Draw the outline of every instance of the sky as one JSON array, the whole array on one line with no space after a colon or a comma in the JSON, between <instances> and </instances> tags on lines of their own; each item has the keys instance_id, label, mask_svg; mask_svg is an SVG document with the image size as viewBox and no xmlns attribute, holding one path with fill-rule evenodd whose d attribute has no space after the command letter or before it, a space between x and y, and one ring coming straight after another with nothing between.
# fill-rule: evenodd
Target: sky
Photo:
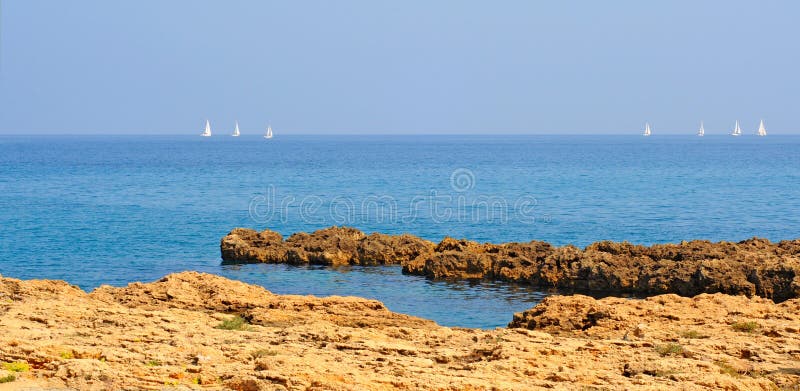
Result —
<instances>
[{"instance_id":1,"label":"sky","mask_svg":"<svg viewBox=\"0 0 800 391\"><path fill-rule=\"evenodd\" d=\"M648 120L656 134L692 134L703 119L708 134L729 133L738 118L746 133L753 133L763 117L771 134L800 134L800 22L800 2L795 0L553 1L471 1L467 0L341 1L71 0L0 0L0 134L198 134L208 118L215 130L229 132L237 119L244 133L261 133L268 122L280 134L637 134Z\"/></svg>"}]
</instances>

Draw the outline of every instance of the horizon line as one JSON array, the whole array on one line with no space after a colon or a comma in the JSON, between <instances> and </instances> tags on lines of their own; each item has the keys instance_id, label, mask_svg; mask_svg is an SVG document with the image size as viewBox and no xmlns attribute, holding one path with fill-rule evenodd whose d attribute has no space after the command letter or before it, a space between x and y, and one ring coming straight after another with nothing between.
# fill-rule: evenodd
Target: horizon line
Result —
<instances>
[{"instance_id":1,"label":"horizon line","mask_svg":"<svg viewBox=\"0 0 800 391\"><path fill-rule=\"evenodd\" d=\"M310 136L487 136L607 136L637 136L644 137L641 132L633 133L509 133L450 132L436 132L374 133L351 132L319 133L313 132L299 132L279 133L275 137ZM200 133L137 133L133 132L113 133L87 133L81 132L59 133L38 132L26 133L6 133L0 132L0 137L5 136L175 136L200 137ZM770 132L767 136L759 136L754 132L752 133L742 133L740 137L754 136L758 137L781 136L799 136L800 132L781 133L775 134ZM690 132L679 133L666 132L664 133L654 133L647 137L672 136L687 136L698 137L696 133ZM705 137L726 136L731 136L731 133L706 133ZM257 136L262 137L263 133L242 133L239 137ZM224 132L209 137L232 137L230 133Z\"/></svg>"}]
</instances>

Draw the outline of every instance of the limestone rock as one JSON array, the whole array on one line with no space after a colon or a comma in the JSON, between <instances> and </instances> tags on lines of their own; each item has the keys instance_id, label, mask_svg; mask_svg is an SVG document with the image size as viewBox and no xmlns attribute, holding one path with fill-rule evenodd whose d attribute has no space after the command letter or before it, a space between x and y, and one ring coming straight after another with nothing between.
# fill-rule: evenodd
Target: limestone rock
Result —
<instances>
[{"instance_id":1,"label":"limestone rock","mask_svg":"<svg viewBox=\"0 0 800 391\"><path fill-rule=\"evenodd\" d=\"M438 245L408 234L400 235L366 234L350 227L331 227L310 233L296 233L284 241L279 234L268 230L260 233L240 228L232 230L221 242L222 259L225 263L252 262L340 265L378 265L401 264L405 273L426 276L433 279L495 279L545 287L606 294L629 293L647 295L674 293L685 296L719 292L728 294L766 297L779 302L800 296L800 240L784 241L774 244L765 239L755 238L736 243L695 240L676 244L659 244L648 246L603 241L592 244L583 249L572 246L556 247L544 242L490 244L446 237Z\"/></svg>"},{"instance_id":2,"label":"limestone rock","mask_svg":"<svg viewBox=\"0 0 800 391\"><path fill-rule=\"evenodd\" d=\"M434 246L431 242L409 235L386 235L375 233L368 236L355 228L347 227L330 227L310 233L295 233L284 241L278 232L267 230L260 233L250 229L238 228L233 230L221 240L220 246L223 263L278 263L301 264L346 265L354 264L363 265L397 264L410 261L424 254L431 252Z\"/></svg>"},{"instance_id":3,"label":"limestone rock","mask_svg":"<svg viewBox=\"0 0 800 391\"><path fill-rule=\"evenodd\" d=\"M358 252L359 264L364 265L379 265L400 264L409 262L424 254L427 254L433 251L434 244L433 243L408 234L396 235L387 235L374 233L362 239L358 247Z\"/></svg>"},{"instance_id":4,"label":"limestone rock","mask_svg":"<svg viewBox=\"0 0 800 391\"><path fill-rule=\"evenodd\" d=\"M391 312L379 301L350 297L276 296L263 288L209 274L184 271L150 283L134 283L122 288L104 286L88 294L61 281L23 281L0 277L0 362L27 362L29 370L16 373L10 389L70 389L85 390L128 389L344 390L579 389L589 386L600 389L795 389L800 383L797 360L800 355L800 298L777 303L767 299L706 293L692 298L664 294L641 300L620 298L595 299L587 296L551 296L532 309L515 315L509 329L481 330L441 327L430 321ZM247 326L236 330L220 327L222 321L240 315ZM502 249L486 246L480 256L502 253ZM627 341L622 335L633 335L645 323L647 332Z\"/></svg>"},{"instance_id":5,"label":"limestone rock","mask_svg":"<svg viewBox=\"0 0 800 391\"><path fill-rule=\"evenodd\" d=\"M575 295L566 300L558 296L548 296L537 306L529 310L515 314L512 321L509 325L510 328L525 328L533 330L540 330L555 334L566 332L570 333L589 329L596 326L605 320L615 317L614 309L607 305L600 303L588 296Z\"/></svg>"}]
</instances>

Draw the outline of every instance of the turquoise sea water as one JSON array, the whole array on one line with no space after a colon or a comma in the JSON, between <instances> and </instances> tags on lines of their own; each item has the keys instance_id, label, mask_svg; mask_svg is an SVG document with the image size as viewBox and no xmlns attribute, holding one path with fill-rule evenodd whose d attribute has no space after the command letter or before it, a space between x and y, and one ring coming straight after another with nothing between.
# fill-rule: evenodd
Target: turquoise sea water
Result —
<instances>
[{"instance_id":1,"label":"turquoise sea water","mask_svg":"<svg viewBox=\"0 0 800 391\"><path fill-rule=\"evenodd\" d=\"M232 227L272 228L286 235L337 224L354 226L367 232L410 233L436 241L447 235L492 242L541 240L582 246L603 239L649 244L690 239L739 240L754 236L778 240L800 237L800 137L780 136L759 137L599 136L283 136L267 141L255 136L201 138L196 136L0 136L0 274L11 277L64 279L87 290L102 284L123 285L132 281L148 281L179 270L201 270L260 284L277 293L357 295L379 299L393 310L430 318L446 325L489 327L506 325L513 312L529 308L544 295L534 289L504 284L444 283L401 274L397 267L338 269L276 265L220 266L219 241Z\"/></svg>"}]
</instances>

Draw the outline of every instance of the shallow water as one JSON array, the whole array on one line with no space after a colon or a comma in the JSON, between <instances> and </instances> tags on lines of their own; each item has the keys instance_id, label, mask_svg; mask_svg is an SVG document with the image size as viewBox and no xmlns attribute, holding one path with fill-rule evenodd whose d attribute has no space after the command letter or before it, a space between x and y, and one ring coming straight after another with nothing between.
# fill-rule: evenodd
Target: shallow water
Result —
<instances>
[{"instance_id":1,"label":"shallow water","mask_svg":"<svg viewBox=\"0 0 800 391\"><path fill-rule=\"evenodd\" d=\"M504 327L511 321L513 313L528 309L540 301L547 294L526 286L496 282L440 281L431 281L422 277L403 275L399 266L346 267L300 266L265 264L225 265L219 274L231 278L268 287L273 293L327 296L357 296L380 300L392 311L409 314L435 320L441 325L480 328Z\"/></svg>"},{"instance_id":2,"label":"shallow water","mask_svg":"<svg viewBox=\"0 0 800 391\"><path fill-rule=\"evenodd\" d=\"M435 319L440 324L489 327L507 324L513 312L532 306L542 294L499 284L449 284L400 275L397 268L353 268L349 271L257 265L234 267L220 265L219 240L233 227L271 228L285 234L340 224L355 226L367 232L410 233L436 241L447 235L494 242L544 240L560 245L571 243L581 246L604 239L650 244L690 239L741 240L755 235L776 240L800 237L800 137L780 136L757 137L521 136L279 136L271 141L248 135L239 138L183 136L0 136L0 274L17 278L62 278L87 290L102 284L122 285L132 281L149 281L180 270L201 270L259 283L276 293L350 294L380 299L393 310Z\"/></svg>"}]
</instances>

